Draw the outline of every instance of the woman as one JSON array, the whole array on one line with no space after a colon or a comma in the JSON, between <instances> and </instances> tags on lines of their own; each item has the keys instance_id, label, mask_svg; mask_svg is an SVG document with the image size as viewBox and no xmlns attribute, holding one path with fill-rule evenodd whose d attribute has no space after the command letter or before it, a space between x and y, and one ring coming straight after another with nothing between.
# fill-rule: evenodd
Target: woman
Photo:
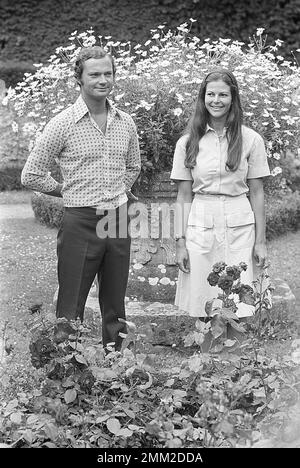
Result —
<instances>
[{"instance_id":1,"label":"woman","mask_svg":"<svg viewBox=\"0 0 300 468\"><path fill-rule=\"evenodd\" d=\"M256 273L253 268L263 266L266 260L265 220L263 178L270 174L263 139L258 133L242 124L243 117L237 81L231 71L221 69L210 72L204 79L201 85L194 114L189 123L186 133L178 140L175 151L171 179L178 183L177 212L175 227L176 251L176 260L180 270L178 280L175 303L181 309L193 316L206 317L205 303L216 296L216 287L209 286L207 279L213 264L222 260L228 265L233 265L243 261L249 266L240 278L243 282L251 285Z\"/></svg>"}]
</instances>

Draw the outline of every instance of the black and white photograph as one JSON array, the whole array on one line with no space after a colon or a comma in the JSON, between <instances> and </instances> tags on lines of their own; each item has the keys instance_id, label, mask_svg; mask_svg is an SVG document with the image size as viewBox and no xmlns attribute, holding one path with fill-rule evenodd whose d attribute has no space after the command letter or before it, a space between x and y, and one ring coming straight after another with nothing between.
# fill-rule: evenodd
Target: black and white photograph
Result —
<instances>
[{"instance_id":1,"label":"black and white photograph","mask_svg":"<svg viewBox=\"0 0 300 468\"><path fill-rule=\"evenodd\" d=\"M257 464L257 448L300 448L300 0L0 0L0 448L89 448L94 450L70 456L69 463L103 464L214 463L225 459L216 448L247 449L246 457ZM239 452L224 452L228 464L244 455Z\"/></svg>"}]
</instances>

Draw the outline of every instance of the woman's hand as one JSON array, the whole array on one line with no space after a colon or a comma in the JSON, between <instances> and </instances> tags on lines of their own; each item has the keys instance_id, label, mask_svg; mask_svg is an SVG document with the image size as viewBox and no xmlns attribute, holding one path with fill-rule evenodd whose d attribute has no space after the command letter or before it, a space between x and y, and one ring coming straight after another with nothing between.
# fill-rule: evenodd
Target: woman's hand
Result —
<instances>
[{"instance_id":1,"label":"woman's hand","mask_svg":"<svg viewBox=\"0 0 300 468\"><path fill-rule=\"evenodd\" d=\"M267 252L266 243L255 243L253 252L254 258L257 263L256 262L256 266L262 268L266 265L267 261Z\"/></svg>"},{"instance_id":2,"label":"woman's hand","mask_svg":"<svg viewBox=\"0 0 300 468\"><path fill-rule=\"evenodd\" d=\"M181 244L181 240L178 240L176 246L176 264L178 265L179 269L185 273L189 273L190 271L189 255L187 250L185 244Z\"/></svg>"}]
</instances>

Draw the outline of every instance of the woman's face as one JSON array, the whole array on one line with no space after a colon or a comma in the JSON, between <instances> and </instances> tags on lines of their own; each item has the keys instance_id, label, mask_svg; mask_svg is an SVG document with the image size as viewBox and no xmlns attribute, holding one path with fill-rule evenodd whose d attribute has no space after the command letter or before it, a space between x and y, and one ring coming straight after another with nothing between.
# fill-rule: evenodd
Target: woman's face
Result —
<instances>
[{"instance_id":1,"label":"woman's face","mask_svg":"<svg viewBox=\"0 0 300 468\"><path fill-rule=\"evenodd\" d=\"M209 114L211 119L216 120L226 120L228 114L231 106L232 100L231 90L229 85L227 85L223 80L218 80L207 83L205 95L205 106Z\"/></svg>"}]
</instances>

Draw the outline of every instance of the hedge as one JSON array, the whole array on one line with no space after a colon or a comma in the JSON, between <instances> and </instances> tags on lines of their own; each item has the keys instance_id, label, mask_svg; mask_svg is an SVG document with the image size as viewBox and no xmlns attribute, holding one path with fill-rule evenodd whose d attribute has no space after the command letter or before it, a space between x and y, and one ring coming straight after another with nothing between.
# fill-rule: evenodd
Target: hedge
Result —
<instances>
[{"instance_id":1,"label":"hedge","mask_svg":"<svg viewBox=\"0 0 300 468\"><path fill-rule=\"evenodd\" d=\"M21 174L22 168L18 167L8 167L6 168L0 169L0 191L9 190L23 190L24 188L22 184L21 183Z\"/></svg>"},{"instance_id":2,"label":"hedge","mask_svg":"<svg viewBox=\"0 0 300 468\"><path fill-rule=\"evenodd\" d=\"M0 61L0 79L5 82L7 88L10 86L15 87L17 83L23 80L25 73L32 73L36 70L32 63L28 62L23 62L11 60L9 61Z\"/></svg>"},{"instance_id":3,"label":"hedge","mask_svg":"<svg viewBox=\"0 0 300 468\"><path fill-rule=\"evenodd\" d=\"M147 5L139 0L124 0L120 1L110 0L71 0L17 0L12 3L10 0L0 0L0 61L10 61L13 57L14 61L44 62L58 46L66 42L70 33L76 30L83 31L93 26L97 35L110 36L117 40L141 43L149 39L149 31L161 24L166 23L168 27L173 28L186 21L191 17L197 20L192 31L203 38L216 39L220 37L232 38L247 43L258 27L265 28L271 43L276 39L283 39L282 55L291 58L290 52L299 49L300 39L298 20L300 13L300 5L298 0L220 0L147 0ZM8 84L15 83L17 71L12 68L7 76Z\"/></svg>"},{"instance_id":4,"label":"hedge","mask_svg":"<svg viewBox=\"0 0 300 468\"><path fill-rule=\"evenodd\" d=\"M286 194L277 194L277 198L266 195L266 234L267 240L273 239L289 231L294 231L300 228L300 192L296 191L297 192ZM41 195L32 194L32 206L36 219L43 224L53 228L59 228L63 215L64 209L62 199L57 198L41 194Z\"/></svg>"}]
</instances>

